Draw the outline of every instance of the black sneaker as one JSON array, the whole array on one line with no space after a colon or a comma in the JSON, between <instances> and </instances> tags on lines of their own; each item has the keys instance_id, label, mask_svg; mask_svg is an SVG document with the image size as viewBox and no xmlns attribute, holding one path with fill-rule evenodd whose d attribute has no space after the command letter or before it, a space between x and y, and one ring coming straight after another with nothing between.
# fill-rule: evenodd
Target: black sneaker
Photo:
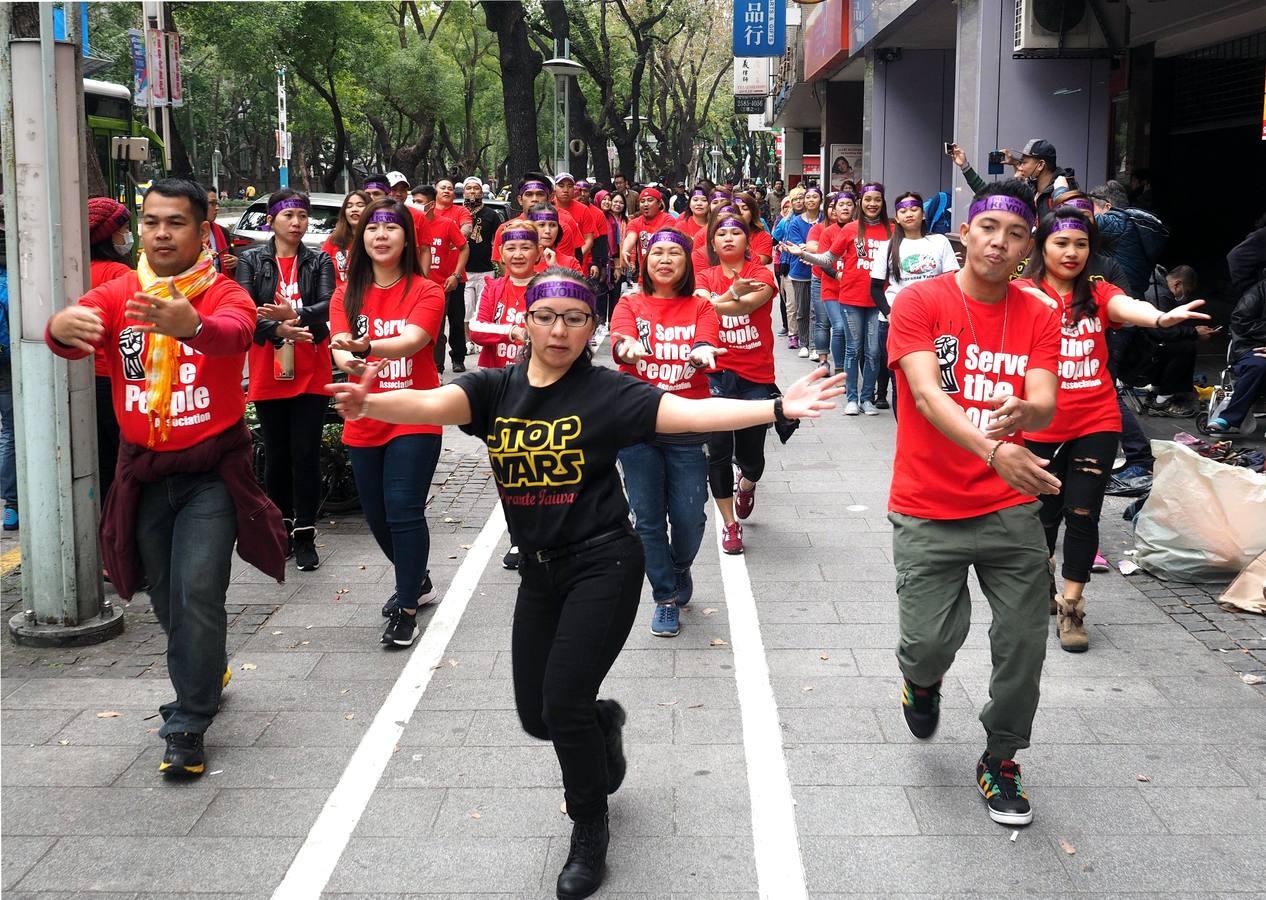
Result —
<instances>
[{"instance_id":1,"label":"black sneaker","mask_svg":"<svg viewBox=\"0 0 1266 900\"><path fill-rule=\"evenodd\" d=\"M467 370L465 364L460 362L452 364L452 371L455 373L463 373Z\"/></svg>"},{"instance_id":2,"label":"black sneaker","mask_svg":"<svg viewBox=\"0 0 1266 900\"><path fill-rule=\"evenodd\" d=\"M291 537L297 568L302 571L314 571L320 567L320 560L315 547L315 541L316 531L315 527L298 527L292 530Z\"/></svg>"},{"instance_id":3,"label":"black sneaker","mask_svg":"<svg viewBox=\"0 0 1266 900\"><path fill-rule=\"evenodd\" d=\"M205 770L205 758L202 734L188 733L173 733L166 736L166 750L158 771L169 778L189 778L201 776Z\"/></svg>"},{"instance_id":4,"label":"black sneaker","mask_svg":"<svg viewBox=\"0 0 1266 900\"><path fill-rule=\"evenodd\" d=\"M940 680L927 688L916 685L907 678L903 678L901 701L903 713L910 732L918 739L929 739L935 732L939 723L940 690L941 686Z\"/></svg>"},{"instance_id":5,"label":"black sneaker","mask_svg":"<svg viewBox=\"0 0 1266 900\"><path fill-rule=\"evenodd\" d=\"M599 724L604 733L606 757L608 769L608 781L607 794L614 794L620 787L627 771L627 762L622 747L622 729L626 721L627 716L621 705L616 700L597 700L597 712Z\"/></svg>"},{"instance_id":6,"label":"black sneaker","mask_svg":"<svg viewBox=\"0 0 1266 900\"><path fill-rule=\"evenodd\" d=\"M503 558L503 568L510 570L518 570L520 563L520 552L518 546L511 546Z\"/></svg>"},{"instance_id":7,"label":"black sneaker","mask_svg":"<svg viewBox=\"0 0 1266 900\"><path fill-rule=\"evenodd\" d=\"M436 601L438 596L428 572L424 578L421 588L421 593L418 600L419 607L431 604Z\"/></svg>"},{"instance_id":8,"label":"black sneaker","mask_svg":"<svg viewBox=\"0 0 1266 900\"><path fill-rule=\"evenodd\" d=\"M877 409L884 410L890 409L890 403L886 397L877 397L874 401L874 405Z\"/></svg>"},{"instance_id":9,"label":"black sneaker","mask_svg":"<svg viewBox=\"0 0 1266 900\"><path fill-rule=\"evenodd\" d=\"M398 592L393 592L393 593L384 604L381 611L383 617L390 617L396 608L398 597Z\"/></svg>"},{"instance_id":10,"label":"black sneaker","mask_svg":"<svg viewBox=\"0 0 1266 900\"><path fill-rule=\"evenodd\" d=\"M995 760L985 751L977 765L977 783L981 794L987 803L991 820L1004 825L1029 825L1033 819L1033 813L1028 798L1022 787L1020 765L1011 759Z\"/></svg>"},{"instance_id":11,"label":"black sneaker","mask_svg":"<svg viewBox=\"0 0 1266 900\"><path fill-rule=\"evenodd\" d=\"M416 614L409 614L397 608L393 610L381 640L385 644L406 647L412 645L418 636L418 630L416 624Z\"/></svg>"},{"instance_id":12,"label":"black sneaker","mask_svg":"<svg viewBox=\"0 0 1266 900\"><path fill-rule=\"evenodd\" d=\"M558 877L556 893L557 897L566 900L589 897L601 886L605 870L606 856L609 843L609 824L605 813L602 818L592 823L574 822L568 858Z\"/></svg>"}]
</instances>

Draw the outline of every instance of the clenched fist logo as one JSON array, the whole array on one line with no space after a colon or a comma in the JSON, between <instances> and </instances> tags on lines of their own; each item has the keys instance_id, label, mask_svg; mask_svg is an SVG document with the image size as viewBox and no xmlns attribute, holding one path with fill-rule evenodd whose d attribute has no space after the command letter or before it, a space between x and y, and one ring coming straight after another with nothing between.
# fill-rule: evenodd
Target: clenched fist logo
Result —
<instances>
[{"instance_id":1,"label":"clenched fist logo","mask_svg":"<svg viewBox=\"0 0 1266 900\"><path fill-rule=\"evenodd\" d=\"M145 374L141 358L144 347L144 337L142 333L133 327L128 327L121 330L118 337L118 343L123 364L123 370L124 378L128 380L145 380Z\"/></svg>"},{"instance_id":2,"label":"clenched fist logo","mask_svg":"<svg viewBox=\"0 0 1266 900\"><path fill-rule=\"evenodd\" d=\"M353 337L359 339L368 336L369 326L369 321L367 315L358 315L354 325L354 330Z\"/></svg>"},{"instance_id":3,"label":"clenched fist logo","mask_svg":"<svg viewBox=\"0 0 1266 900\"><path fill-rule=\"evenodd\" d=\"M942 390L948 394L956 394L960 390L955 377L953 369L959 354L959 343L958 338L950 335L941 335L935 339L934 345L940 370Z\"/></svg>"},{"instance_id":4,"label":"clenched fist logo","mask_svg":"<svg viewBox=\"0 0 1266 900\"><path fill-rule=\"evenodd\" d=\"M638 335L641 341L644 351L648 354L652 354L652 348L650 339L651 327L651 322L639 318L636 324Z\"/></svg>"}]
</instances>

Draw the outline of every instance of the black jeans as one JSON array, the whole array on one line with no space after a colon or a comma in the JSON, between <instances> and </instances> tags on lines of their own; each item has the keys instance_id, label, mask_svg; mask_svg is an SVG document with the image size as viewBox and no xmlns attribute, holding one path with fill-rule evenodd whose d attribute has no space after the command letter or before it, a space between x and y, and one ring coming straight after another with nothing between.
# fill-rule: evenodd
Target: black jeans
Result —
<instances>
[{"instance_id":1,"label":"black jeans","mask_svg":"<svg viewBox=\"0 0 1266 900\"><path fill-rule=\"evenodd\" d=\"M734 485L733 467L736 463L742 476L754 483L760 480L766 464L764 446L768 425L757 425L745 429L713 432L707 443L709 485L714 499L727 499L733 497ZM778 395L775 385L758 383L747 380L730 371L723 370L709 374L710 394L714 397L749 400L767 400Z\"/></svg>"},{"instance_id":2,"label":"black jeans","mask_svg":"<svg viewBox=\"0 0 1266 900\"><path fill-rule=\"evenodd\" d=\"M512 665L516 707L525 731L538 739L552 740L562 773L568 815L577 822L589 822L602 817L607 811L607 767L604 734L599 724L596 702L598 689L627 640L637 613L644 571L644 554L639 540L632 534L599 547L543 564L525 552L519 570L521 578L515 609L512 635Z\"/></svg>"},{"instance_id":3,"label":"black jeans","mask_svg":"<svg viewBox=\"0 0 1266 900\"><path fill-rule=\"evenodd\" d=\"M889 323L886 318L880 320L878 324L878 362L876 370L875 400L887 399L891 380L891 372L888 365L887 346Z\"/></svg>"},{"instance_id":4,"label":"black jeans","mask_svg":"<svg viewBox=\"0 0 1266 900\"><path fill-rule=\"evenodd\" d=\"M161 736L180 732L205 733L217 712L225 667L227 622L225 600L230 578L231 557L237 533L234 502L224 482L214 472L168 476L164 481L143 484L138 505L135 538L149 587L149 594L155 615L168 638L167 657L169 676L176 693L176 699L159 707L164 722L159 732Z\"/></svg>"},{"instance_id":5,"label":"black jeans","mask_svg":"<svg viewBox=\"0 0 1266 900\"><path fill-rule=\"evenodd\" d=\"M464 365L466 353L465 312L464 287L460 282L455 288L445 293L445 313L447 328L442 320L439 334L434 337L434 357L437 369L444 372L444 360L446 329L449 355L453 365Z\"/></svg>"},{"instance_id":6,"label":"black jeans","mask_svg":"<svg viewBox=\"0 0 1266 900\"><path fill-rule=\"evenodd\" d=\"M1138 466L1151 472L1155 461L1150 449L1150 443L1132 409L1126 404L1118 391L1117 402L1122 419L1121 447L1127 466ZM1109 349L1109 369L1114 379L1118 378L1121 365L1134 338L1132 331L1125 329L1117 329L1108 331L1106 336Z\"/></svg>"},{"instance_id":7,"label":"black jeans","mask_svg":"<svg viewBox=\"0 0 1266 900\"><path fill-rule=\"evenodd\" d=\"M1094 557L1098 550L1099 531L1098 524L1106 486L1110 476L1120 434L1115 432L1097 432L1057 443L1026 442L1026 446L1036 455L1051 462L1047 470L1062 482L1060 494L1041 496L1039 514L1050 553L1054 553L1061 520L1066 526L1062 572L1063 579L1083 583L1088 582Z\"/></svg>"},{"instance_id":8,"label":"black jeans","mask_svg":"<svg viewBox=\"0 0 1266 900\"><path fill-rule=\"evenodd\" d=\"M99 506L104 508L106 498L113 481L118 457L120 432L112 401L111 380L108 376L95 376L96 426L98 449L98 467L100 487Z\"/></svg>"},{"instance_id":9,"label":"black jeans","mask_svg":"<svg viewBox=\"0 0 1266 900\"><path fill-rule=\"evenodd\" d=\"M1190 396L1193 392L1194 371L1197 357L1198 343L1196 339L1167 341L1154 347L1154 361L1155 369L1153 377L1158 394L1176 396Z\"/></svg>"},{"instance_id":10,"label":"black jeans","mask_svg":"<svg viewBox=\"0 0 1266 900\"><path fill-rule=\"evenodd\" d=\"M401 608L415 609L428 571L429 547L429 529L425 517L426 503L442 444L441 436L434 434L404 434L379 447L347 447L363 511L372 533L382 552L394 566L397 603Z\"/></svg>"},{"instance_id":11,"label":"black jeans","mask_svg":"<svg viewBox=\"0 0 1266 900\"><path fill-rule=\"evenodd\" d=\"M268 496L281 510L283 518L293 520L295 527L314 527L321 500L320 455L323 425L329 398L323 395L301 394L292 398L255 401L255 407L263 438L265 453L265 486Z\"/></svg>"}]
</instances>

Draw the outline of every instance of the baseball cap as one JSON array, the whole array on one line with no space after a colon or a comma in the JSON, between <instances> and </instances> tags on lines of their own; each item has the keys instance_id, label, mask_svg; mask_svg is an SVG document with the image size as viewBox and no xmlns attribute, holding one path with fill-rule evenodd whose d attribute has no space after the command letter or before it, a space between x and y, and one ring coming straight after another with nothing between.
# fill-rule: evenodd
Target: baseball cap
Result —
<instances>
[{"instance_id":1,"label":"baseball cap","mask_svg":"<svg viewBox=\"0 0 1266 900\"><path fill-rule=\"evenodd\" d=\"M1054 145L1047 140L1034 138L1027 142L1021 152L1023 156L1027 156L1048 162L1052 166L1056 164L1057 157Z\"/></svg>"},{"instance_id":2,"label":"baseball cap","mask_svg":"<svg viewBox=\"0 0 1266 900\"><path fill-rule=\"evenodd\" d=\"M408 188L409 182L405 175L398 171L392 171L386 174L389 186L393 188L403 182Z\"/></svg>"},{"instance_id":3,"label":"baseball cap","mask_svg":"<svg viewBox=\"0 0 1266 900\"><path fill-rule=\"evenodd\" d=\"M556 175L553 182L556 184L566 181L570 181L574 184L577 182L574 176L567 172L561 172Z\"/></svg>"}]
</instances>

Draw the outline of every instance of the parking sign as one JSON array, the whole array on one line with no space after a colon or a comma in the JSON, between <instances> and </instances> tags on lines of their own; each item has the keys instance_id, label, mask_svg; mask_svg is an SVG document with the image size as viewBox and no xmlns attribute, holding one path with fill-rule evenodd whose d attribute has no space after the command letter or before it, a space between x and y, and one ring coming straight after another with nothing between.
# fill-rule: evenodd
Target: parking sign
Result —
<instances>
[{"instance_id":1,"label":"parking sign","mask_svg":"<svg viewBox=\"0 0 1266 900\"><path fill-rule=\"evenodd\" d=\"M778 57L784 55L786 40L786 0L735 0L733 20L733 49L735 57Z\"/></svg>"}]
</instances>

